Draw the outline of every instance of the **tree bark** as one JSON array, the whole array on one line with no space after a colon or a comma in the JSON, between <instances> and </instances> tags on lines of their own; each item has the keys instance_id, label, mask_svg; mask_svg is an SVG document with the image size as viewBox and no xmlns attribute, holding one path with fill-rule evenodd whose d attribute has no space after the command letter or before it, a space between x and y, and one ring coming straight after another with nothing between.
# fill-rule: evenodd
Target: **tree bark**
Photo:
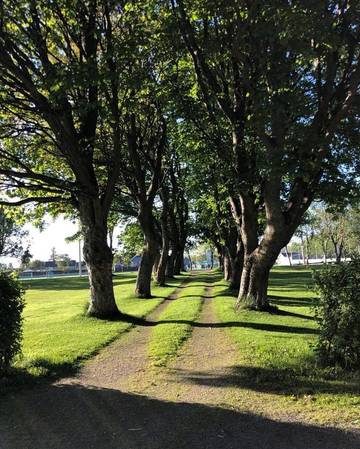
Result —
<instances>
[{"instance_id":1,"label":"tree bark","mask_svg":"<svg viewBox=\"0 0 360 449\"><path fill-rule=\"evenodd\" d=\"M336 241L332 236L331 238L334 248L335 255L335 259L337 264L341 263L342 254L343 250L343 242L341 241Z\"/></svg>"},{"instance_id":2,"label":"tree bark","mask_svg":"<svg viewBox=\"0 0 360 449\"><path fill-rule=\"evenodd\" d=\"M265 204L267 222L261 242L257 245L257 209L255 204L251 198L241 198L242 202L242 234L245 250L244 265L238 299L239 303L243 301L252 303L252 307L258 310L267 310L269 306L267 295L267 290L270 271L277 259L280 253L282 248L288 244L295 230L299 223L304 212L300 211L295 215L286 219L281 209L277 200L277 196L276 189L272 190L272 185L270 184L265 191L266 195ZM253 249L250 253L251 246Z\"/></svg>"},{"instance_id":3,"label":"tree bark","mask_svg":"<svg viewBox=\"0 0 360 449\"><path fill-rule=\"evenodd\" d=\"M230 257L231 269L230 284L230 288L234 290L239 290L243 268L244 256L244 248L241 241L239 243L238 241L235 257Z\"/></svg>"},{"instance_id":4,"label":"tree bark","mask_svg":"<svg viewBox=\"0 0 360 449\"><path fill-rule=\"evenodd\" d=\"M224 280L229 281L231 280L231 265L230 258L226 249L223 257L223 261L224 273L223 271L224 276Z\"/></svg>"},{"instance_id":5,"label":"tree bark","mask_svg":"<svg viewBox=\"0 0 360 449\"><path fill-rule=\"evenodd\" d=\"M166 271L168 256L168 250L169 246L168 241L163 239L163 241L160 258L156 273L156 283L160 286L164 286L166 282Z\"/></svg>"},{"instance_id":6,"label":"tree bark","mask_svg":"<svg viewBox=\"0 0 360 449\"><path fill-rule=\"evenodd\" d=\"M254 198L249 195L240 195L240 209L241 218L238 220L241 227L240 229L242 242L244 247L243 266L240 283L239 298L244 298L248 297L248 291L250 284L250 280L253 262L253 253L256 249L258 245L258 234L257 211Z\"/></svg>"},{"instance_id":7,"label":"tree bark","mask_svg":"<svg viewBox=\"0 0 360 449\"><path fill-rule=\"evenodd\" d=\"M244 246L242 242L241 235L238 233L236 228L234 227L229 234L228 238L226 240L227 249L227 253L229 257L231 267L230 284L230 288L234 290L239 290L243 267L244 259Z\"/></svg>"},{"instance_id":8,"label":"tree bark","mask_svg":"<svg viewBox=\"0 0 360 449\"><path fill-rule=\"evenodd\" d=\"M220 254L219 252L218 257L218 261L220 270L223 274L224 270L224 258L223 254Z\"/></svg>"},{"instance_id":9,"label":"tree bark","mask_svg":"<svg viewBox=\"0 0 360 449\"><path fill-rule=\"evenodd\" d=\"M147 242L143 250L142 257L138 272L136 284L135 293L138 298L151 298L151 286L153 267L156 259L157 253L157 248L154 244Z\"/></svg>"},{"instance_id":10,"label":"tree bark","mask_svg":"<svg viewBox=\"0 0 360 449\"><path fill-rule=\"evenodd\" d=\"M187 255L189 262L190 266L189 267L190 271L192 271L192 261L191 256L189 251L188 250L188 255Z\"/></svg>"},{"instance_id":11,"label":"tree bark","mask_svg":"<svg viewBox=\"0 0 360 449\"><path fill-rule=\"evenodd\" d=\"M168 192L163 187L161 194L162 201L163 205L161 217L161 224L162 244L161 253L156 273L156 283L161 286L164 286L166 282L166 270L168 259L169 243L168 220Z\"/></svg>"},{"instance_id":12,"label":"tree bark","mask_svg":"<svg viewBox=\"0 0 360 449\"><path fill-rule=\"evenodd\" d=\"M106 217L102 216L96 200L85 200L80 203L80 215L82 227L82 231L84 236L83 253L89 274L90 292L90 302L88 310L88 315L100 318L112 318L120 315L115 301L112 278L112 268L113 256L107 242L107 232Z\"/></svg>"},{"instance_id":13,"label":"tree bark","mask_svg":"<svg viewBox=\"0 0 360 449\"><path fill-rule=\"evenodd\" d=\"M253 308L257 310L265 310L269 308L269 304L267 294L268 283L270 271L276 260L283 246L279 244L276 240L271 241L263 240L259 246L247 260L244 266L239 293L238 302L243 302L251 303Z\"/></svg>"},{"instance_id":14,"label":"tree bark","mask_svg":"<svg viewBox=\"0 0 360 449\"><path fill-rule=\"evenodd\" d=\"M224 273L224 246L217 242L214 242L217 251L219 267L221 272Z\"/></svg>"},{"instance_id":15,"label":"tree bark","mask_svg":"<svg viewBox=\"0 0 360 449\"><path fill-rule=\"evenodd\" d=\"M184 249L182 246L181 248L179 247L177 251L174 263L174 275L180 275L184 268Z\"/></svg>"},{"instance_id":16,"label":"tree bark","mask_svg":"<svg viewBox=\"0 0 360 449\"><path fill-rule=\"evenodd\" d=\"M166 277L171 278L175 277L174 276L174 255L172 252L168 257L167 261L166 270Z\"/></svg>"},{"instance_id":17,"label":"tree bark","mask_svg":"<svg viewBox=\"0 0 360 449\"><path fill-rule=\"evenodd\" d=\"M145 245L143 251L142 257L138 272L135 293L138 298L151 298L151 284L154 265L159 253L159 242L157 233L155 227L154 219L152 211L152 203L145 202L147 203L140 205L139 222L145 237Z\"/></svg>"}]
</instances>

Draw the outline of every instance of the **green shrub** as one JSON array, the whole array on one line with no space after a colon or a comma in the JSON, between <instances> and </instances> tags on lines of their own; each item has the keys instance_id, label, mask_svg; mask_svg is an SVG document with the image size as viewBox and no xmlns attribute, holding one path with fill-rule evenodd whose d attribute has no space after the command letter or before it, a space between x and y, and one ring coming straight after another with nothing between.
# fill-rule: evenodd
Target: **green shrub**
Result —
<instances>
[{"instance_id":1,"label":"green shrub","mask_svg":"<svg viewBox=\"0 0 360 449\"><path fill-rule=\"evenodd\" d=\"M0 272L0 376L6 373L15 355L19 353L21 347L22 331L22 312L24 307L23 290L18 281L12 276L8 274Z\"/></svg>"},{"instance_id":2,"label":"green shrub","mask_svg":"<svg viewBox=\"0 0 360 449\"><path fill-rule=\"evenodd\" d=\"M319 303L315 309L315 315L320 328L319 338L316 347L318 361L323 365L330 366L340 366L347 369L360 369L360 258L354 258L351 262L334 265L329 265L313 273L316 288L319 295Z\"/></svg>"}]
</instances>

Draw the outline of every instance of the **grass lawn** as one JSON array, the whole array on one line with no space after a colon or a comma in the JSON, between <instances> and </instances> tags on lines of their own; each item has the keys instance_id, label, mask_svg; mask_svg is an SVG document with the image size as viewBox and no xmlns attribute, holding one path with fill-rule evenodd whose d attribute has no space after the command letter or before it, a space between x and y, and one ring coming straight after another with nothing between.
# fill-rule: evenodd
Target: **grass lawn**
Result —
<instances>
[{"instance_id":1,"label":"grass lawn","mask_svg":"<svg viewBox=\"0 0 360 449\"><path fill-rule=\"evenodd\" d=\"M278 314L264 313L248 310L234 311L235 298L230 294L224 281L217 282L213 292L215 311L219 320L229 324L226 328L238 348L238 364L232 374L235 386L243 389L244 400L253 404L255 409L276 411L285 410L299 412L320 423L341 422L353 425L360 424L360 388L358 375L348 376L342 375L331 370L320 370L315 363L313 347L316 341L317 331L312 308L316 301L315 295L311 288L311 270L301 267L276 267L271 274L269 294L271 298L271 303L279 307Z\"/></svg>"},{"instance_id":2,"label":"grass lawn","mask_svg":"<svg viewBox=\"0 0 360 449\"><path fill-rule=\"evenodd\" d=\"M88 358L130 328L133 324L119 321L104 321L84 317L84 312L89 294L87 278L72 277L70 278L61 278L24 281L23 284L26 288L26 306L24 312L24 333L22 358L16 362L15 367L19 369L19 381L25 380L29 377L39 377L51 375L60 375L69 373L83 360ZM136 273L121 273L114 278L114 286L117 303L121 311L136 317L144 317L149 313L185 279L181 276L169 282L166 287L153 287L153 299L135 299L133 295Z\"/></svg>"},{"instance_id":3,"label":"grass lawn","mask_svg":"<svg viewBox=\"0 0 360 449\"><path fill-rule=\"evenodd\" d=\"M192 330L192 324L198 317L201 309L202 299L206 287L205 283L208 277L208 274L196 274L196 281L191 281L191 285L183 289L176 300L170 304L160 315L158 319L158 323L152 332L148 352L155 366L165 366L171 358L175 357L178 351L186 340L190 335Z\"/></svg>"}]
</instances>

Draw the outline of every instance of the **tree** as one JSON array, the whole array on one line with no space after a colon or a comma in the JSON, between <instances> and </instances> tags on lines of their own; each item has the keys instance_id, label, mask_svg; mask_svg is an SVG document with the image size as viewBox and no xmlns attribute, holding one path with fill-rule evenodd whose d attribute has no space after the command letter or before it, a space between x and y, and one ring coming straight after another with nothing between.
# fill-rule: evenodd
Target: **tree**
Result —
<instances>
[{"instance_id":1,"label":"tree","mask_svg":"<svg viewBox=\"0 0 360 449\"><path fill-rule=\"evenodd\" d=\"M346 251L350 254L356 252L358 249L358 238L359 234L358 223L358 212L356 208L349 206L345 208L341 212L333 208L325 205L313 209L314 221L314 227L315 235L322 244L325 259L328 254L330 254L330 246L332 246L332 253L337 263L340 263L345 251Z\"/></svg>"},{"instance_id":2,"label":"tree","mask_svg":"<svg viewBox=\"0 0 360 449\"><path fill-rule=\"evenodd\" d=\"M153 268L159 253L160 241L153 213L154 201L163 179L164 167L163 163L166 146L166 123L161 111L149 104L145 108L143 120L132 115L130 119L130 126L128 131L129 153L128 164L130 175L127 179L127 184L132 195L138 206L138 220L145 237L145 241L142 253L142 257L138 273L135 291L138 297L147 298L151 297L151 281Z\"/></svg>"},{"instance_id":3,"label":"tree","mask_svg":"<svg viewBox=\"0 0 360 449\"><path fill-rule=\"evenodd\" d=\"M68 267L69 267L71 260L68 254L58 254L56 257L56 265L58 269L62 269L63 270Z\"/></svg>"},{"instance_id":4,"label":"tree","mask_svg":"<svg viewBox=\"0 0 360 449\"><path fill-rule=\"evenodd\" d=\"M120 245L120 249L115 257L121 262L125 265L130 265L131 259L135 256L141 254L144 244L144 236L142 231L138 223L134 222L135 223L128 223L124 228L118 237Z\"/></svg>"},{"instance_id":5,"label":"tree","mask_svg":"<svg viewBox=\"0 0 360 449\"><path fill-rule=\"evenodd\" d=\"M296 230L295 235L300 238L302 256L304 265L309 265L309 259L312 240L314 239L316 231L315 232L316 222L316 216L313 211L309 210L311 211L307 211L303 218L301 223Z\"/></svg>"},{"instance_id":6,"label":"tree","mask_svg":"<svg viewBox=\"0 0 360 449\"><path fill-rule=\"evenodd\" d=\"M123 51L121 71L113 72L114 53L113 42L114 23L119 25L126 10L126 4L117 6L111 2L90 0L70 3L62 0L52 2L32 1L15 3L8 1L2 2L1 13L0 47L1 113L1 136L3 140L1 148L0 182L10 195L20 199L1 202L15 206L29 204L46 205L47 210L57 213L72 209L80 219L84 240L83 251L89 274L91 296L88 314L103 318L118 315L112 284L112 254L107 242L107 223L122 162L119 93L122 88L122 101L126 100L128 91L126 86L119 87L120 73L128 80L127 68L131 65L131 47L137 44L127 41L118 42ZM111 129L108 125L109 110L119 118ZM110 145L102 146L105 130L110 134Z\"/></svg>"},{"instance_id":7,"label":"tree","mask_svg":"<svg viewBox=\"0 0 360 449\"><path fill-rule=\"evenodd\" d=\"M267 291L269 272L282 248L286 246L313 200L335 194L337 189L343 194L357 181L353 169L339 170L340 165L354 167L348 156L349 143L354 141L354 125L350 138L348 125L356 120L355 109L360 79L359 42L359 14L355 5L319 2L302 4L301 8L292 3L230 1L216 5L205 2L192 3L181 0L172 2L185 45L192 59L199 93L198 99L206 108L208 115L218 122L218 115L226 119L228 126L223 128L228 142L218 156L233 166L233 197L241 207L233 209L235 219L241 228L241 236L244 247L244 267L242 274L238 300L251 299L256 309L268 308ZM259 241L259 225L261 218L265 219L262 237ZM351 151L357 159L359 153Z\"/></svg>"},{"instance_id":8,"label":"tree","mask_svg":"<svg viewBox=\"0 0 360 449\"><path fill-rule=\"evenodd\" d=\"M27 248L21 256L21 268L23 268L23 269L28 267L33 256L32 255L30 252L29 248Z\"/></svg>"},{"instance_id":9,"label":"tree","mask_svg":"<svg viewBox=\"0 0 360 449\"><path fill-rule=\"evenodd\" d=\"M43 268L44 268L44 262L40 261L42 260L34 259L28 263L28 267L32 269L37 270Z\"/></svg>"},{"instance_id":10,"label":"tree","mask_svg":"<svg viewBox=\"0 0 360 449\"><path fill-rule=\"evenodd\" d=\"M16 257L20 256L23 250L24 238L29 234L25 231L24 231L20 225L17 225L15 221L7 215L4 208L0 207L0 257Z\"/></svg>"}]
</instances>

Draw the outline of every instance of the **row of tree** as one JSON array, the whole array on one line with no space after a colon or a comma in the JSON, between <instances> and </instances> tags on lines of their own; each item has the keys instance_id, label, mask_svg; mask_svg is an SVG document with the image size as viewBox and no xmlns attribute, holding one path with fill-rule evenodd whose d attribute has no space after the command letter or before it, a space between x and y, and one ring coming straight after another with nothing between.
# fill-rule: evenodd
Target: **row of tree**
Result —
<instances>
[{"instance_id":1,"label":"row of tree","mask_svg":"<svg viewBox=\"0 0 360 449\"><path fill-rule=\"evenodd\" d=\"M357 253L360 253L360 213L358 207L347 207L340 212L336 210L331 210L322 205L311 208L307 214L295 234L296 238L287 249L288 252L294 251L300 254L304 264L309 264L309 258L322 259L325 263L330 259L335 260L338 264L344 258L348 258Z\"/></svg>"},{"instance_id":2,"label":"row of tree","mask_svg":"<svg viewBox=\"0 0 360 449\"><path fill-rule=\"evenodd\" d=\"M314 2L263 1L157 0L89 0L19 1L3 0L0 13L0 184L7 197L0 202L8 206L26 206L26 213L36 219L45 212L79 218L84 242L84 258L88 267L91 292L90 315L105 317L119 313L115 302L111 279L112 253L108 243L109 232L120 218L134 217L140 225L145 241L136 287L138 297L150 297L151 276L155 270L157 282L164 283L166 276L180 271L187 238L190 232L212 242L219 252L225 274L234 288L239 288L239 298L253 301L255 308L266 309L269 272L282 248L287 245L315 198L335 203L354 194L358 177L359 148L358 121L360 72L359 27L360 15L356 2L319 0ZM189 227L189 213L196 225Z\"/></svg>"}]
</instances>

